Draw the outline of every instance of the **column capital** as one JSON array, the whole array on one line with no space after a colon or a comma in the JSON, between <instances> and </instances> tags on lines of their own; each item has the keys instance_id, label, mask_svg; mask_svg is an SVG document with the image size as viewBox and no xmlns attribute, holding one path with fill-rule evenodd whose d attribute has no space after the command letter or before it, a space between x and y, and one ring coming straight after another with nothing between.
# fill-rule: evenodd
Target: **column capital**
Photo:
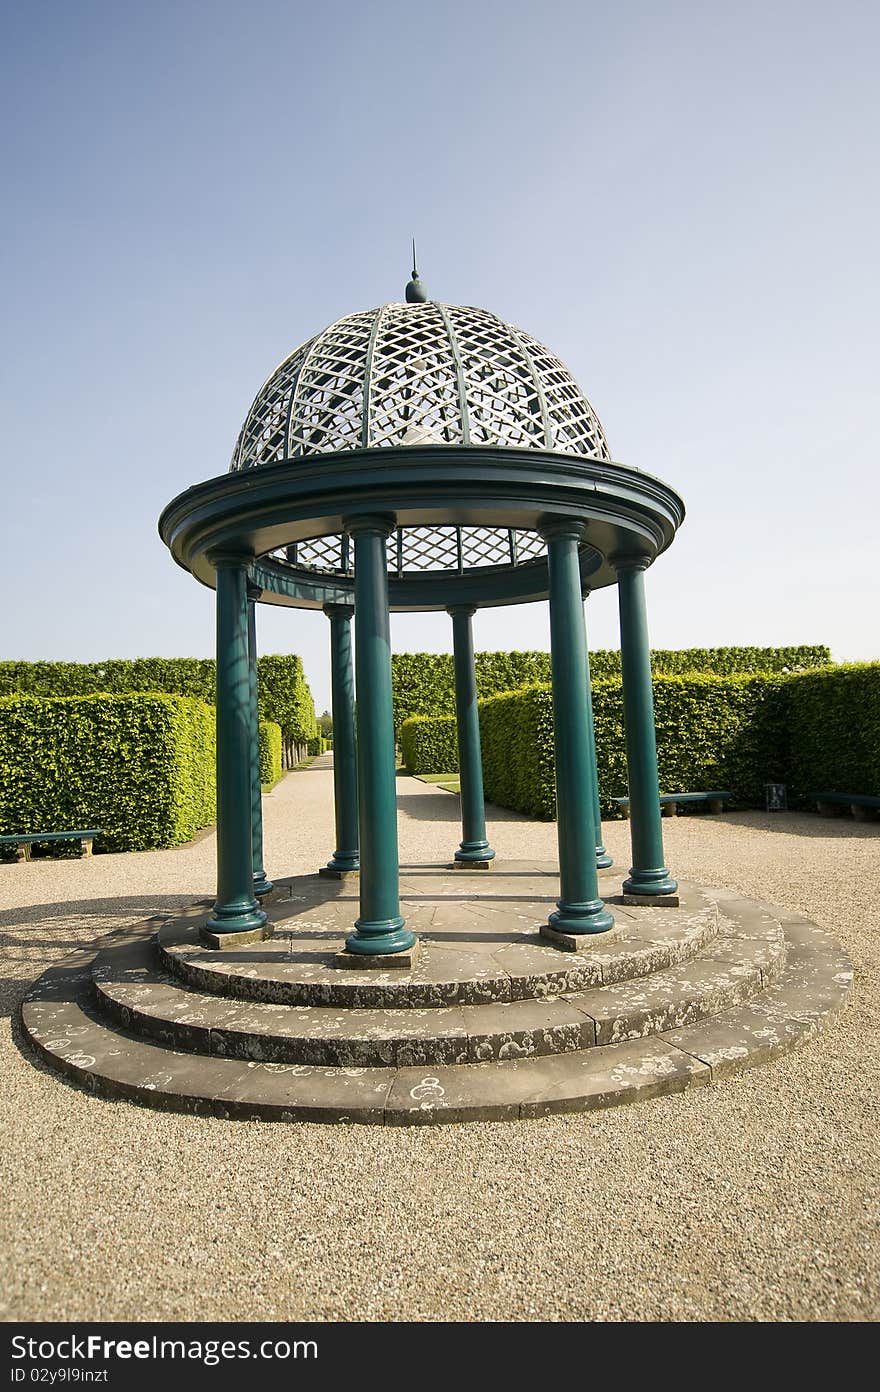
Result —
<instances>
[{"instance_id":1,"label":"column capital","mask_svg":"<svg viewBox=\"0 0 880 1392\"><path fill-rule=\"evenodd\" d=\"M609 558L611 563L618 575L638 571L644 571L652 564L652 558L645 555L613 556Z\"/></svg>"},{"instance_id":2,"label":"column capital","mask_svg":"<svg viewBox=\"0 0 880 1392\"><path fill-rule=\"evenodd\" d=\"M547 519L540 524L537 530L545 542L560 539L571 539L580 543L585 540L586 528L584 523L575 518L557 517Z\"/></svg>"},{"instance_id":3,"label":"column capital","mask_svg":"<svg viewBox=\"0 0 880 1392\"><path fill-rule=\"evenodd\" d=\"M477 611L477 606L470 604L455 604L447 607L447 612L451 617L462 616L470 617L474 616Z\"/></svg>"},{"instance_id":4,"label":"column capital","mask_svg":"<svg viewBox=\"0 0 880 1392\"><path fill-rule=\"evenodd\" d=\"M327 603L323 605L323 612L328 618L351 619L354 614L354 605L342 603Z\"/></svg>"},{"instance_id":5,"label":"column capital","mask_svg":"<svg viewBox=\"0 0 880 1392\"><path fill-rule=\"evenodd\" d=\"M226 569L247 568L254 560L253 554L231 548L218 548L207 551L207 559L215 570Z\"/></svg>"},{"instance_id":6,"label":"column capital","mask_svg":"<svg viewBox=\"0 0 880 1392\"><path fill-rule=\"evenodd\" d=\"M359 536L379 536L386 540L396 526L396 517L386 514L366 514L361 516L347 517L343 518L343 531L355 539Z\"/></svg>"},{"instance_id":7,"label":"column capital","mask_svg":"<svg viewBox=\"0 0 880 1392\"><path fill-rule=\"evenodd\" d=\"M249 576L246 586L247 599L252 602L258 601L263 595L263 588L257 584Z\"/></svg>"}]
</instances>

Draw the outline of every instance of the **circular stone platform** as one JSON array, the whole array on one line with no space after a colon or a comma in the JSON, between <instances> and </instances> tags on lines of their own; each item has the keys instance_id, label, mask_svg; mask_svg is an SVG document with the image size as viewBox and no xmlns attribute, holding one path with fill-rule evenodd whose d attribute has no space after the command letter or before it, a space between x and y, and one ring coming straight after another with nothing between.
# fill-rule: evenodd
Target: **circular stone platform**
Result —
<instances>
[{"instance_id":1,"label":"circular stone platform","mask_svg":"<svg viewBox=\"0 0 880 1392\"><path fill-rule=\"evenodd\" d=\"M709 1083L719 1075L763 1062L811 1037L843 1005L852 977L849 960L833 939L806 919L716 890L681 884L679 908L622 905L616 881L600 881L617 925L582 952L564 952L538 935L554 903L559 874L552 864L507 862L488 874L432 865L401 868L402 911L423 945L412 970L349 970L335 958L357 915L357 879L334 883L315 875L280 882L268 910L275 934L271 940L222 952L209 951L197 942L206 904L111 935L42 975L21 1007L24 1032L48 1063L91 1090L160 1107L241 1117L399 1123L499 1119L608 1105Z\"/></svg>"}]
</instances>

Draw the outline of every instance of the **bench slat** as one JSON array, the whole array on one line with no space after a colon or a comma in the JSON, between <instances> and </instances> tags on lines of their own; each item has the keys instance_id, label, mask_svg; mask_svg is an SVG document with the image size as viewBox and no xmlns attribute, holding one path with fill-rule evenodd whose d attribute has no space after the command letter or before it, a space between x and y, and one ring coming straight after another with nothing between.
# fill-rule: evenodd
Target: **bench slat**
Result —
<instances>
[{"instance_id":1,"label":"bench slat","mask_svg":"<svg viewBox=\"0 0 880 1392\"><path fill-rule=\"evenodd\" d=\"M728 790L719 790L715 791L688 793L678 793L660 794L659 799L660 803L679 802L713 801L728 800L732 798L732 792ZM620 806L629 805L630 801L629 797L612 798L611 801Z\"/></svg>"},{"instance_id":2,"label":"bench slat","mask_svg":"<svg viewBox=\"0 0 880 1392\"><path fill-rule=\"evenodd\" d=\"M810 800L850 806L854 804L856 805L880 808L880 796L860 794L850 794L831 792L813 792L809 794Z\"/></svg>"},{"instance_id":3,"label":"bench slat","mask_svg":"<svg viewBox=\"0 0 880 1392\"><path fill-rule=\"evenodd\" d=\"M72 839L87 839L91 840L103 834L103 829L97 828L95 829L81 830L65 832L54 832L32 833L16 835L6 835L0 836L0 844L31 844L44 841L48 842Z\"/></svg>"}]
</instances>

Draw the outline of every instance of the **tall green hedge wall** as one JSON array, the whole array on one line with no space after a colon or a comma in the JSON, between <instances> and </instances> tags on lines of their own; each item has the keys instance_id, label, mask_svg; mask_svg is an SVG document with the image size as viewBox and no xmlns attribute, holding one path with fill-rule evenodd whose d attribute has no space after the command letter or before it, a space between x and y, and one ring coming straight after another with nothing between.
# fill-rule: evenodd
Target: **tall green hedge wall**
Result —
<instances>
[{"instance_id":1,"label":"tall green hedge wall","mask_svg":"<svg viewBox=\"0 0 880 1392\"><path fill-rule=\"evenodd\" d=\"M400 728L400 743L403 760L406 767L412 774L452 772L459 771L456 721L454 716L441 716L433 717L416 715L407 719Z\"/></svg>"},{"instance_id":2,"label":"tall green hedge wall","mask_svg":"<svg viewBox=\"0 0 880 1392\"><path fill-rule=\"evenodd\" d=\"M832 791L880 795L880 662L840 666L796 675L786 681L784 716L788 746L786 772L790 803L803 803L811 791Z\"/></svg>"},{"instance_id":3,"label":"tall green hedge wall","mask_svg":"<svg viewBox=\"0 0 880 1392\"><path fill-rule=\"evenodd\" d=\"M880 663L827 668L797 673L655 675L653 683L660 787L668 792L728 788L739 806L763 806L765 782L786 782L791 806L806 806L811 790L880 793ZM485 794L488 800L541 818L555 816L554 755L551 688L547 685L535 685L479 701ZM621 680L606 677L592 683L601 802L606 816L617 811L611 799L628 794ZM413 772L446 772L458 765L448 763L455 722L449 716L411 718L403 727L401 740L407 765Z\"/></svg>"},{"instance_id":4,"label":"tall green hedge wall","mask_svg":"<svg viewBox=\"0 0 880 1392\"><path fill-rule=\"evenodd\" d=\"M47 697L69 697L102 693L161 692L194 698L213 704L215 695L215 663L213 659L167 658L142 658L131 660L109 659L103 662L85 663L0 661L0 697L18 693ZM296 655L268 655L258 658L259 705L261 718L278 723L285 738L304 742L316 734L317 726L313 701L300 657Z\"/></svg>"},{"instance_id":5,"label":"tall green hedge wall","mask_svg":"<svg viewBox=\"0 0 880 1392\"><path fill-rule=\"evenodd\" d=\"M167 847L189 840L196 831L215 820L215 712L207 703L190 698L156 693L122 695L107 694L52 699L17 695L0 699L0 834L102 827L104 832L95 849L118 851Z\"/></svg>"},{"instance_id":6,"label":"tall green hedge wall","mask_svg":"<svg viewBox=\"0 0 880 1392\"><path fill-rule=\"evenodd\" d=\"M259 726L260 748L260 770L261 784L265 787L272 788L282 776L282 735L280 727L274 722L261 720Z\"/></svg>"},{"instance_id":7,"label":"tall green hedge wall","mask_svg":"<svg viewBox=\"0 0 880 1392\"><path fill-rule=\"evenodd\" d=\"M654 650L651 656L653 673L673 675L700 671L725 675L750 672L781 672L820 667L830 662L830 650L825 646L813 645L777 648L733 647L712 649ZM392 658L395 730L399 733L404 720L415 714L440 715L454 712L454 672L451 654L394 654ZM533 684L548 683L551 677L549 652L477 652L475 661L478 696L485 697ZM616 650L599 650L589 655L592 678L620 677L620 653Z\"/></svg>"}]
</instances>

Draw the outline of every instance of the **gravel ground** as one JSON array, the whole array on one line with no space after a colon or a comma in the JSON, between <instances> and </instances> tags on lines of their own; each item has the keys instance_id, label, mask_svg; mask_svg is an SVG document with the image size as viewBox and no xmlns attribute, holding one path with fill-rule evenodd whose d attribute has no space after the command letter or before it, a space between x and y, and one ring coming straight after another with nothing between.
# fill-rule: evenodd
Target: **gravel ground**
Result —
<instances>
[{"instance_id":1,"label":"gravel ground","mask_svg":"<svg viewBox=\"0 0 880 1392\"><path fill-rule=\"evenodd\" d=\"M875 905L880 897L880 826L804 815L744 813L665 820L667 861L676 873L806 913L846 945L856 973L853 1000L838 1023L801 1052L706 1089L599 1113L413 1130L226 1121L158 1113L79 1092L20 1052L11 1018L26 987L50 963L109 929L212 892L214 835L177 850L0 866L4 1056L0 1312L4 1320L171 1319L196 1320L874 1320L879 1315L878 952ZM317 766L288 776L264 802L269 874L311 872L332 850L331 773ZM456 845L457 798L409 779L399 780L401 860L443 858ZM490 837L502 858L554 857L556 828L491 808ZM628 866L626 823L609 823L605 842L620 866Z\"/></svg>"}]
</instances>

